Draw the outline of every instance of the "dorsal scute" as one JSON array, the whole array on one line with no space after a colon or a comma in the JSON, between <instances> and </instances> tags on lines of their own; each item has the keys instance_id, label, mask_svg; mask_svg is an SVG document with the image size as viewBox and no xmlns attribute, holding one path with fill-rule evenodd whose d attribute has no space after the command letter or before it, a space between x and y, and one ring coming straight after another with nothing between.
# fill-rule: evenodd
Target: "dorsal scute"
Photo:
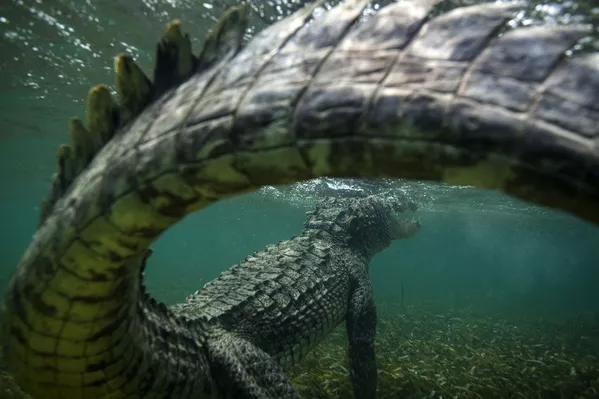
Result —
<instances>
[{"instance_id":1,"label":"dorsal scute","mask_svg":"<svg viewBox=\"0 0 599 399\"><path fill-rule=\"evenodd\" d=\"M205 42L202 50L199 56L197 68L200 71L207 69L222 61L228 59L238 53L242 46L242 41L248 25L248 12L249 8L246 4L228 9L220 19Z\"/></svg>"},{"instance_id":2,"label":"dorsal scute","mask_svg":"<svg viewBox=\"0 0 599 399\"><path fill-rule=\"evenodd\" d=\"M158 41L156 48L154 70L154 75L155 97L160 97L163 93L180 84L188 78L194 73L197 63L196 57L192 54L191 47L191 42L188 35L182 33L180 21L176 20L168 23L165 35Z\"/></svg>"},{"instance_id":3,"label":"dorsal scute","mask_svg":"<svg viewBox=\"0 0 599 399\"><path fill-rule=\"evenodd\" d=\"M150 80L129 54L116 55L114 63L116 88L118 101L114 100L108 87L104 85L94 86L89 92L86 104L86 127L80 119L72 118L68 125L70 144L60 146L57 156L57 171L54 175L48 197L42 202L39 222L41 226L52 212L55 205L67 192L79 174L86 169L95 156L113 137L120 128L134 119L153 101L169 90L181 84L200 69L204 70L235 55L239 51L247 25L247 6L233 7L224 13L213 29L206 42L199 58L193 55L189 35L182 31L180 21L174 20L167 25L165 34L159 39L156 49L154 71L154 81Z\"/></svg>"},{"instance_id":4,"label":"dorsal scute","mask_svg":"<svg viewBox=\"0 0 599 399\"><path fill-rule=\"evenodd\" d=\"M121 124L126 124L142 112L147 107L154 97L155 88L153 84L140 67L129 54L119 54L115 59L114 65L115 75L115 84L119 98L119 102L121 109Z\"/></svg>"}]
</instances>

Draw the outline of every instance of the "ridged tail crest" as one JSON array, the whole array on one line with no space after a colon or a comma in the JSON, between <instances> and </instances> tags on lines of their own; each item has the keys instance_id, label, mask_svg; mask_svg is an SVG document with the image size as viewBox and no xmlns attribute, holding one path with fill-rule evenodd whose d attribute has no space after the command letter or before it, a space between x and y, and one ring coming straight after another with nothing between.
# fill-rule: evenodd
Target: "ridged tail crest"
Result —
<instances>
[{"instance_id":1,"label":"ridged tail crest","mask_svg":"<svg viewBox=\"0 0 599 399\"><path fill-rule=\"evenodd\" d=\"M189 35L182 31L180 21L174 20L167 25L165 34L158 41L156 49L153 81L149 79L129 54L121 54L116 56L114 64L115 80L118 102L113 98L107 85L99 85L90 89L86 102L86 118L87 126L78 118L72 118L68 125L70 143L59 147L57 158L57 171L53 177L49 195L42 203L39 225L43 224L57 203L67 192L80 173L91 163L94 158L119 130L140 114L147 106L166 92L182 83L195 73L202 71L222 60L233 56L241 49L243 36L247 28L248 16L248 7L244 5L228 9L214 27L205 42L199 56L193 55Z\"/></svg>"}]
</instances>

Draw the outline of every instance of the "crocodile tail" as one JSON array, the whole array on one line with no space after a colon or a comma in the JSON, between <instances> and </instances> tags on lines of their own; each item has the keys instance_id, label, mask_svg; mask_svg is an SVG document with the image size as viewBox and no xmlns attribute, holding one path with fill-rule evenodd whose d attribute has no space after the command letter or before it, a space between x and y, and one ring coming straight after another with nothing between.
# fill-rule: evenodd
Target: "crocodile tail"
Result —
<instances>
[{"instance_id":1,"label":"crocodile tail","mask_svg":"<svg viewBox=\"0 0 599 399\"><path fill-rule=\"evenodd\" d=\"M79 118L72 118L68 125L70 144L59 146L57 158L57 171L54 175L48 197L42 202L39 223L40 227L51 213L57 203L67 192L80 173L86 168L105 145L109 142L119 129L133 120L152 102L174 87L179 85L197 72L205 70L222 60L236 54L241 48L242 39L247 27L249 9L245 4L228 10L215 25L206 41L198 57L193 55L189 35L182 32L180 21L176 20L169 23L166 28L166 32L159 40L156 47L153 81L148 78L138 64L127 54L120 54L114 59L115 83L118 101L114 100L108 87L104 85L95 86L89 92L86 104L86 118L87 128Z\"/></svg>"}]
</instances>

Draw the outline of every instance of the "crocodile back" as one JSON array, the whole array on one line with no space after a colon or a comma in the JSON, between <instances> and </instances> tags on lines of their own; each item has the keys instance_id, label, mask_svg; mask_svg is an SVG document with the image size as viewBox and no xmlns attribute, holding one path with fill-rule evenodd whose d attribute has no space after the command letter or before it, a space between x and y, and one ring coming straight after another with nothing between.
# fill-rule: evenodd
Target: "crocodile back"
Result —
<instances>
[{"instance_id":1,"label":"crocodile back","mask_svg":"<svg viewBox=\"0 0 599 399\"><path fill-rule=\"evenodd\" d=\"M357 267L368 267L347 248L309 232L266 248L249 256L241 264L234 265L194 294L188 297L185 303L176 306L177 310L191 318L203 320L206 324L222 327L243 337L273 356L285 368L295 364L346 317L352 271Z\"/></svg>"}]
</instances>

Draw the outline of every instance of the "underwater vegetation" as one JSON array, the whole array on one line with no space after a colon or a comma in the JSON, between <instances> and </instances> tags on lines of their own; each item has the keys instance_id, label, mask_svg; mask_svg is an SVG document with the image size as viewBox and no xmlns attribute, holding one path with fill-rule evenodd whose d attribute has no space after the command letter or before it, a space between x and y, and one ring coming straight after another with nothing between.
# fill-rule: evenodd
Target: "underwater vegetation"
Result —
<instances>
[{"instance_id":1,"label":"underwater vegetation","mask_svg":"<svg viewBox=\"0 0 599 399\"><path fill-rule=\"evenodd\" d=\"M406 306L379 304L378 315L377 350L379 399L392 398L486 398L569 398L584 399L599 398L599 319L593 315L573 315L566 320L555 321L533 316L518 316L511 314L479 314L467 308L449 310L429 305ZM303 397L318 399L353 398L349 377L349 367L346 351L347 339L343 323L290 372L293 383ZM29 397L20 391L8 374L0 371L0 399L23 399Z\"/></svg>"},{"instance_id":2,"label":"underwater vegetation","mask_svg":"<svg viewBox=\"0 0 599 399\"><path fill-rule=\"evenodd\" d=\"M599 320L592 316L572 316L569 320L558 322L535 317L518 317L507 314L477 314L468 309L452 310L440 310L431 306L379 306L377 339L378 385L378 398L572 398L599 398ZM317 347L290 373L294 384L302 396L308 398L352 398L346 346L345 326L342 325Z\"/></svg>"}]
</instances>

